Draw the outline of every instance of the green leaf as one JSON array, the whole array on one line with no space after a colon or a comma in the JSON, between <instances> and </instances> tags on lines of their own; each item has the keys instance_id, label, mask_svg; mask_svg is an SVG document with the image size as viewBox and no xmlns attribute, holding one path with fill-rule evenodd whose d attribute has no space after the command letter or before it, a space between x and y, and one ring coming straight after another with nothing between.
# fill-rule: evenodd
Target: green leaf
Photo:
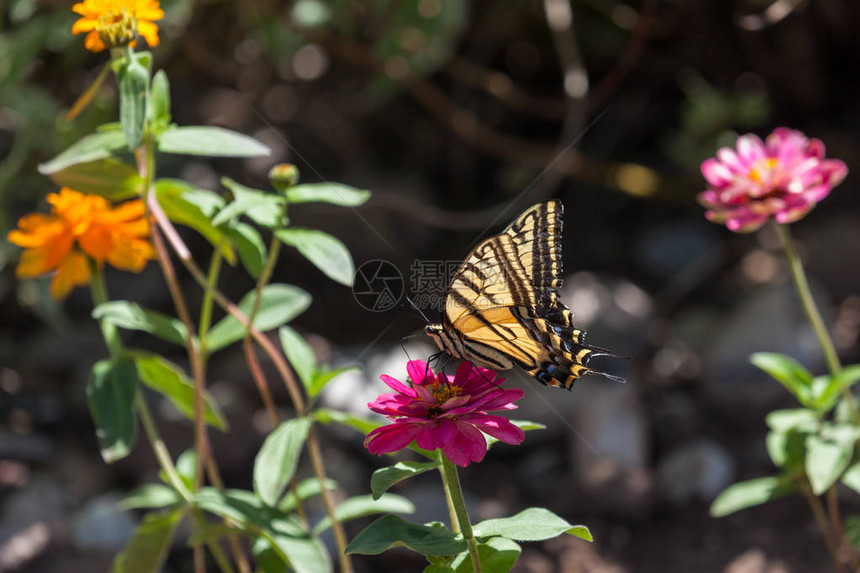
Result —
<instances>
[{"instance_id":1,"label":"green leaf","mask_svg":"<svg viewBox=\"0 0 860 573\"><path fill-rule=\"evenodd\" d=\"M39 165L38 172L44 175L50 175L76 164L90 162L110 157L113 152L125 148L125 140L121 131L106 131L85 136L50 161Z\"/></svg>"},{"instance_id":2,"label":"green leaf","mask_svg":"<svg viewBox=\"0 0 860 573\"><path fill-rule=\"evenodd\" d=\"M328 234L317 230L290 227L276 231L276 236L286 244L294 247L306 258L331 279L347 286L352 286L355 270L352 258L348 250L339 240Z\"/></svg>"},{"instance_id":3,"label":"green leaf","mask_svg":"<svg viewBox=\"0 0 860 573\"><path fill-rule=\"evenodd\" d=\"M298 495L298 499L303 501L309 498L320 494L322 490L318 478L308 478L298 483L295 489ZM296 506L296 496L292 490L289 489L278 504L278 509L286 513L293 511ZM337 489L337 482L329 478L326 482L326 490L332 490Z\"/></svg>"},{"instance_id":4,"label":"green leaf","mask_svg":"<svg viewBox=\"0 0 860 573\"><path fill-rule=\"evenodd\" d=\"M188 449L183 452L176 461L176 470L182 481L190 491L194 489L195 476L197 467L197 457L196 452L192 449Z\"/></svg>"},{"instance_id":5,"label":"green leaf","mask_svg":"<svg viewBox=\"0 0 860 573\"><path fill-rule=\"evenodd\" d=\"M49 175L52 181L59 186L66 186L84 193L101 195L112 201L118 201L138 196L142 190L143 180L133 167L115 158L107 158L94 161L74 164L54 172Z\"/></svg>"},{"instance_id":6,"label":"green leaf","mask_svg":"<svg viewBox=\"0 0 860 573\"><path fill-rule=\"evenodd\" d=\"M348 366L329 370L323 367L315 371L311 384L307 387L307 391L310 398L314 398L320 394L330 382L345 372L356 371L360 370L358 366Z\"/></svg>"},{"instance_id":7,"label":"green leaf","mask_svg":"<svg viewBox=\"0 0 860 573\"><path fill-rule=\"evenodd\" d=\"M125 548L115 559L113 567L113 573L159 573L166 558L178 525L184 515L184 508L179 508L166 514L150 513L145 516L142 522L137 528L134 535Z\"/></svg>"},{"instance_id":8,"label":"green leaf","mask_svg":"<svg viewBox=\"0 0 860 573\"><path fill-rule=\"evenodd\" d=\"M206 523L203 527L192 534L187 541L187 546L193 546L202 543L210 543L217 542L223 538L232 535L236 535L237 529L222 522L220 523Z\"/></svg>"},{"instance_id":9,"label":"green leaf","mask_svg":"<svg viewBox=\"0 0 860 573\"><path fill-rule=\"evenodd\" d=\"M306 340L294 330L288 326L284 326L279 329L279 335L282 348L290 364L299 376L306 389L309 388L313 380L313 375L316 369L316 359L313 350Z\"/></svg>"},{"instance_id":10,"label":"green leaf","mask_svg":"<svg viewBox=\"0 0 860 573\"><path fill-rule=\"evenodd\" d=\"M521 547L515 541L502 537L493 537L482 543L477 544L482 573L506 573L512 569L522 552ZM473 573L474 569L468 551L457 556L452 564L456 573Z\"/></svg>"},{"instance_id":11,"label":"green leaf","mask_svg":"<svg viewBox=\"0 0 860 573\"><path fill-rule=\"evenodd\" d=\"M857 440L860 436L860 429L849 425L829 426L822 429L821 435L813 434L807 436L805 441L806 451L805 466L808 479L815 495L822 495L844 473L851 461Z\"/></svg>"},{"instance_id":12,"label":"green leaf","mask_svg":"<svg viewBox=\"0 0 860 573\"><path fill-rule=\"evenodd\" d=\"M374 471L371 480L371 490L374 498L378 498L395 484L433 469L437 468L441 464L434 462L422 462L408 461L406 462L399 462L392 466L380 468Z\"/></svg>"},{"instance_id":13,"label":"green leaf","mask_svg":"<svg viewBox=\"0 0 860 573\"><path fill-rule=\"evenodd\" d=\"M134 150L139 144L142 138L146 119L147 104L150 72L149 68L141 63L141 58L136 54L132 53L131 57L117 66L117 78L119 90L120 122L122 126L122 132L129 150Z\"/></svg>"},{"instance_id":14,"label":"green leaf","mask_svg":"<svg viewBox=\"0 0 860 573\"><path fill-rule=\"evenodd\" d=\"M848 487L854 490L855 492L860 493L860 462L851 465L841 477L841 482Z\"/></svg>"},{"instance_id":15,"label":"green leaf","mask_svg":"<svg viewBox=\"0 0 860 573\"><path fill-rule=\"evenodd\" d=\"M813 379L812 375L806 369L790 356L774 353L759 352L752 355L750 360L756 366L767 373L780 382L804 405L809 406L811 401L809 394L809 387Z\"/></svg>"},{"instance_id":16,"label":"green leaf","mask_svg":"<svg viewBox=\"0 0 860 573\"><path fill-rule=\"evenodd\" d=\"M182 199L198 208L202 214L208 218L212 217L225 205L225 201L223 197L217 193L207 189L202 189L190 186L186 184L185 188L181 190Z\"/></svg>"},{"instance_id":17,"label":"green leaf","mask_svg":"<svg viewBox=\"0 0 860 573\"><path fill-rule=\"evenodd\" d=\"M363 435L365 435L374 429L381 426L386 423L375 419L364 418L336 410L332 410L325 408L317 408L312 414L315 420L321 423L326 424L333 422L339 423L358 430Z\"/></svg>"},{"instance_id":18,"label":"green leaf","mask_svg":"<svg viewBox=\"0 0 860 573\"><path fill-rule=\"evenodd\" d=\"M346 548L346 553L371 554L379 554L390 548L400 546L407 547L424 555L452 555L460 553L466 549L466 543L460 536L456 536L446 529L441 527L422 525L408 522L397 516L385 516L375 521L357 535Z\"/></svg>"},{"instance_id":19,"label":"green leaf","mask_svg":"<svg viewBox=\"0 0 860 573\"><path fill-rule=\"evenodd\" d=\"M335 510L335 515L339 521L343 522L373 514L384 513L414 513L415 507L408 499L394 494L386 494L376 499L368 495L351 497L338 504ZM313 534L318 535L330 528L332 522L327 515L313 528Z\"/></svg>"},{"instance_id":20,"label":"green leaf","mask_svg":"<svg viewBox=\"0 0 860 573\"><path fill-rule=\"evenodd\" d=\"M298 460L307 438L311 423L310 418L302 417L289 420L281 424L267 437L255 459L254 468L254 489L264 502L273 506L277 504L289 482L294 475Z\"/></svg>"},{"instance_id":21,"label":"green leaf","mask_svg":"<svg viewBox=\"0 0 860 573\"><path fill-rule=\"evenodd\" d=\"M104 360L97 362L93 367L87 391L89 407L95 426L102 457L109 464L126 457L131 450L136 436L137 423L134 408L134 403L137 393L138 381L137 374L133 361L125 358L121 358L114 361Z\"/></svg>"},{"instance_id":22,"label":"green leaf","mask_svg":"<svg viewBox=\"0 0 860 573\"><path fill-rule=\"evenodd\" d=\"M511 517L487 520L475 525L473 529L475 537L500 536L519 541L539 541L553 538L563 533L567 533L591 542L591 534L585 526L575 526L548 510L543 508L529 508Z\"/></svg>"},{"instance_id":23,"label":"green leaf","mask_svg":"<svg viewBox=\"0 0 860 573\"><path fill-rule=\"evenodd\" d=\"M246 490L230 489L219 490L211 487L204 487L193 494L191 501L195 506L221 517L227 518L243 525L250 526L258 530L272 532L275 527L289 534L304 535L301 525L291 520L290 516L266 504L254 493Z\"/></svg>"},{"instance_id":24,"label":"green leaf","mask_svg":"<svg viewBox=\"0 0 860 573\"><path fill-rule=\"evenodd\" d=\"M302 184L291 187L286 192L287 202L293 203L323 202L341 206L354 207L364 204L370 198L370 191L357 189L344 184L324 182L320 183Z\"/></svg>"},{"instance_id":25,"label":"green leaf","mask_svg":"<svg viewBox=\"0 0 860 573\"><path fill-rule=\"evenodd\" d=\"M269 284L262 288L259 309L254 321L254 327L261 331L267 331L280 326L290 321L307 309L311 301L310 295L300 288L291 285L279 284ZM227 316L215 325L211 330L207 338L207 348L210 352L214 352L245 337L246 329L238 320L231 316ZM239 308L247 315L251 313L256 292L252 291L243 297L239 304Z\"/></svg>"},{"instance_id":26,"label":"green leaf","mask_svg":"<svg viewBox=\"0 0 860 573\"><path fill-rule=\"evenodd\" d=\"M262 270L266 260L267 254L266 247L259 233L253 226L240 222L235 222L232 226L225 229L225 233L235 247L239 255L239 259L244 267L253 278L257 278Z\"/></svg>"},{"instance_id":27,"label":"green leaf","mask_svg":"<svg viewBox=\"0 0 860 573\"><path fill-rule=\"evenodd\" d=\"M266 538L261 537L256 539L252 547L252 552L256 569L256 573L283 573L288 570L288 564L284 561Z\"/></svg>"},{"instance_id":28,"label":"green leaf","mask_svg":"<svg viewBox=\"0 0 860 573\"><path fill-rule=\"evenodd\" d=\"M770 456L775 465L791 470L802 466L804 462L805 453L805 442L806 434L799 431L780 432L770 431L766 438L766 445Z\"/></svg>"},{"instance_id":29,"label":"green leaf","mask_svg":"<svg viewBox=\"0 0 860 573\"><path fill-rule=\"evenodd\" d=\"M289 563L296 573L325 573L333 570L327 553L318 539L309 536L295 518L263 503L261 499L251 492L240 490L229 490L219 491L213 488L203 488L193 496L193 503L202 509L223 517L229 518L256 536L263 535L281 559Z\"/></svg>"},{"instance_id":30,"label":"green leaf","mask_svg":"<svg viewBox=\"0 0 860 573\"><path fill-rule=\"evenodd\" d=\"M447 565L439 563L432 563L423 570L423 573L456 573L454 569Z\"/></svg>"},{"instance_id":31,"label":"green leaf","mask_svg":"<svg viewBox=\"0 0 860 573\"><path fill-rule=\"evenodd\" d=\"M156 355L142 356L135 359L140 380L148 386L166 397L190 420L194 420L194 384L187 376L180 367ZM211 396L208 392L204 392L204 418L207 424L223 431L228 431L227 423Z\"/></svg>"},{"instance_id":32,"label":"green leaf","mask_svg":"<svg viewBox=\"0 0 860 573\"><path fill-rule=\"evenodd\" d=\"M199 193L194 194L195 189L181 180L167 179L159 179L155 184L155 189L158 200L163 210L170 220L176 223L190 227L199 233L216 248L220 249L225 259L232 265L236 262L235 256L223 231L212 224L210 217L196 202L202 197Z\"/></svg>"},{"instance_id":33,"label":"green leaf","mask_svg":"<svg viewBox=\"0 0 860 573\"><path fill-rule=\"evenodd\" d=\"M220 222L225 222L240 214L246 216L259 225L268 228L280 228L286 223L285 210L286 200L282 197L274 194L244 186L227 177L223 177L220 182L233 193L234 200L224 210L229 212L225 215L221 213L215 218Z\"/></svg>"},{"instance_id":34,"label":"green leaf","mask_svg":"<svg viewBox=\"0 0 860 573\"><path fill-rule=\"evenodd\" d=\"M120 328L146 332L159 338L182 346L186 344L187 331L180 320L158 312L144 309L135 303L124 301L111 301L99 305L93 310L92 315L96 320L104 320Z\"/></svg>"},{"instance_id":35,"label":"green leaf","mask_svg":"<svg viewBox=\"0 0 860 573\"><path fill-rule=\"evenodd\" d=\"M851 544L856 549L860 549L860 515L849 515L844 520L843 525L846 537Z\"/></svg>"},{"instance_id":36,"label":"green leaf","mask_svg":"<svg viewBox=\"0 0 860 573\"><path fill-rule=\"evenodd\" d=\"M156 136L169 126L171 119L170 107L171 108L169 80L164 70L158 70L155 74L152 82L150 104L151 108L150 119L150 127Z\"/></svg>"},{"instance_id":37,"label":"green leaf","mask_svg":"<svg viewBox=\"0 0 860 573\"><path fill-rule=\"evenodd\" d=\"M776 410L770 413L766 417L766 424L773 430L777 432L787 432L793 430L803 431L805 432L816 431L819 425L819 420L818 416L814 410L802 408L804 409L794 409Z\"/></svg>"},{"instance_id":38,"label":"green leaf","mask_svg":"<svg viewBox=\"0 0 860 573\"><path fill-rule=\"evenodd\" d=\"M710 511L711 517L721 517L783 497L797 490L796 484L788 477L771 476L771 477L758 478L733 484L721 492L711 505Z\"/></svg>"},{"instance_id":39,"label":"green leaf","mask_svg":"<svg viewBox=\"0 0 860 573\"><path fill-rule=\"evenodd\" d=\"M221 225L233 221L241 215L247 215L253 219L262 219L270 228L279 225L284 218L280 215L284 210L284 203L282 198L272 195L248 191L238 196L216 215L212 222L215 225Z\"/></svg>"},{"instance_id":40,"label":"green leaf","mask_svg":"<svg viewBox=\"0 0 860 573\"><path fill-rule=\"evenodd\" d=\"M834 376L825 376L816 378L824 381L819 391L813 391L813 395L814 401L813 406L820 411L829 411L834 405L842 392L846 389L854 385L860 378L860 365L853 365L843 368L841 372Z\"/></svg>"},{"instance_id":41,"label":"green leaf","mask_svg":"<svg viewBox=\"0 0 860 573\"><path fill-rule=\"evenodd\" d=\"M171 488L161 484L154 483L152 484L146 484L131 491L119 504L122 509L158 509L174 505L181 502L182 498Z\"/></svg>"},{"instance_id":42,"label":"green leaf","mask_svg":"<svg viewBox=\"0 0 860 573\"><path fill-rule=\"evenodd\" d=\"M167 130L161 134L158 143L158 150L165 153L195 155L213 157L264 157L270 155L270 150L266 145L251 137L223 128L211 126L192 126L188 127L175 127Z\"/></svg>"}]
</instances>

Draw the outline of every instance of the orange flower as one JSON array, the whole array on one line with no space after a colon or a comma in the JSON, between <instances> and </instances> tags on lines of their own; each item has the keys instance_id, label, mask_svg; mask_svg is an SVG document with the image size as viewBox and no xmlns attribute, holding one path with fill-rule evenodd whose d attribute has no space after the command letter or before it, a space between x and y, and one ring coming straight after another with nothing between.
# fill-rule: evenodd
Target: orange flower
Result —
<instances>
[{"instance_id":1,"label":"orange flower","mask_svg":"<svg viewBox=\"0 0 860 573\"><path fill-rule=\"evenodd\" d=\"M99 52L109 47L111 48L129 44L134 47L138 36L144 37L151 48L159 44L158 28L154 21L162 19L164 15L158 0L84 0L72 6L72 11L83 16L73 24L72 34L86 33L85 48L93 52Z\"/></svg>"},{"instance_id":2,"label":"orange flower","mask_svg":"<svg viewBox=\"0 0 860 573\"><path fill-rule=\"evenodd\" d=\"M15 272L19 278L31 278L53 271L57 271L51 283L51 293L54 298L63 299L74 286L87 284L90 278L87 256L101 265L106 261L117 268L140 273L148 260L154 258L154 250L146 238L149 234L149 226L145 216L145 208L142 200L132 200L113 208L104 197L83 194L68 188L62 188L59 193L49 194L48 201L52 206L51 215L36 213L26 215L18 221L18 229L8 232L7 241L25 248Z\"/></svg>"}]
</instances>

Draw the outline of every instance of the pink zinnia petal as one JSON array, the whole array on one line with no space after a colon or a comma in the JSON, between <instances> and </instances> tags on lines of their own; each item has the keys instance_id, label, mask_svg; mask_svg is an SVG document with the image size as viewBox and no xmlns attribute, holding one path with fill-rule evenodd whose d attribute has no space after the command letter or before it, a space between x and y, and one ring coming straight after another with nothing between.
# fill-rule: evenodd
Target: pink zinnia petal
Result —
<instances>
[{"instance_id":1,"label":"pink zinnia petal","mask_svg":"<svg viewBox=\"0 0 860 573\"><path fill-rule=\"evenodd\" d=\"M415 385L421 385L425 384L425 377L432 377L433 373L429 368L426 362L422 360L412 360L407 363L407 373L414 386Z\"/></svg>"},{"instance_id":2,"label":"pink zinnia petal","mask_svg":"<svg viewBox=\"0 0 860 573\"><path fill-rule=\"evenodd\" d=\"M521 443L524 439L525 435L523 430L510 422L508 419L500 416L484 415L475 415L464 418L464 421L468 421L481 431L498 439L503 442L515 445Z\"/></svg>"},{"instance_id":3,"label":"pink zinnia petal","mask_svg":"<svg viewBox=\"0 0 860 573\"><path fill-rule=\"evenodd\" d=\"M735 151L724 146L717 151L717 159L723 164L734 172L737 173L746 173L749 169L749 165L742 161Z\"/></svg>"},{"instance_id":4,"label":"pink zinnia petal","mask_svg":"<svg viewBox=\"0 0 860 573\"><path fill-rule=\"evenodd\" d=\"M394 378L383 375L382 380L396 392L382 394L374 401L367 404L370 409L389 418L390 424L374 430L368 434L365 443L368 450L374 453L388 453L407 447L414 439L421 448L430 450L441 449L453 462L464 466L473 461L480 461L486 453L486 440L480 430L466 420L471 420L485 428L487 433L510 443L518 443L520 431L504 418L487 414L491 410L515 409L514 401L522 397L523 391L519 389L504 389L497 385L502 382L494 371L476 367L464 361L454 376L448 376L443 373L434 374L423 361L410 361L406 366L413 384L411 388Z\"/></svg>"},{"instance_id":5,"label":"pink zinnia petal","mask_svg":"<svg viewBox=\"0 0 860 573\"><path fill-rule=\"evenodd\" d=\"M381 454L395 452L407 446L414 440L416 436L425 424L420 422L395 422L395 423L375 429L368 434L365 441L365 446L369 452L376 454Z\"/></svg>"},{"instance_id":6,"label":"pink zinnia petal","mask_svg":"<svg viewBox=\"0 0 860 573\"><path fill-rule=\"evenodd\" d=\"M442 449L444 455L452 462L462 467L466 467L471 462L480 462L485 455L487 450L486 441L482 433L471 425L466 423L457 423L457 432L452 440L447 443Z\"/></svg>"},{"instance_id":7,"label":"pink zinnia petal","mask_svg":"<svg viewBox=\"0 0 860 573\"><path fill-rule=\"evenodd\" d=\"M446 418L440 418L434 423L426 424L416 437L416 445L421 448L427 450L434 450L443 447L452 440L457 432L457 424L451 420Z\"/></svg>"},{"instance_id":8,"label":"pink zinnia petal","mask_svg":"<svg viewBox=\"0 0 860 573\"><path fill-rule=\"evenodd\" d=\"M750 134L738 138L736 145L737 151L740 159L748 164L752 164L766 156L764 144L758 136Z\"/></svg>"},{"instance_id":9,"label":"pink zinnia petal","mask_svg":"<svg viewBox=\"0 0 860 573\"><path fill-rule=\"evenodd\" d=\"M747 215L739 217L734 217L727 220L726 224L728 229L736 232L747 233L755 231L765 224L768 218L767 214L759 214L751 213Z\"/></svg>"},{"instance_id":10,"label":"pink zinnia petal","mask_svg":"<svg viewBox=\"0 0 860 573\"><path fill-rule=\"evenodd\" d=\"M413 389L405 385L398 380L390 376L384 374L380 376L380 379L394 391L409 396L415 396L415 393Z\"/></svg>"},{"instance_id":11,"label":"pink zinnia petal","mask_svg":"<svg viewBox=\"0 0 860 573\"><path fill-rule=\"evenodd\" d=\"M825 146L819 139L810 139L801 132L783 127L774 130L764 142L755 135L750 134L739 137L736 143L736 152L726 148L719 149L715 157L702 162L701 171L711 187L698 195L698 200L706 209L705 217L711 221L724 224L731 230L737 232L750 232L759 228L772 217L779 223L793 222L803 217L818 202L824 199L847 175L847 168L841 160L825 159Z\"/></svg>"},{"instance_id":12,"label":"pink zinnia petal","mask_svg":"<svg viewBox=\"0 0 860 573\"><path fill-rule=\"evenodd\" d=\"M733 177L731 171L724 165L715 159L711 158L702 163L701 168L702 174L709 183L717 187L725 186L727 184L731 181Z\"/></svg>"}]
</instances>

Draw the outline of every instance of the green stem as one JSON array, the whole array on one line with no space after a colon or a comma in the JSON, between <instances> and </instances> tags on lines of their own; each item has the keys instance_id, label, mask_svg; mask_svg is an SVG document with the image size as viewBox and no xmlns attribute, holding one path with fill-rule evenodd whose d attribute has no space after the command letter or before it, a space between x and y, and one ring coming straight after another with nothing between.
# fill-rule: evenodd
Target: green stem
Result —
<instances>
[{"instance_id":1,"label":"green stem","mask_svg":"<svg viewBox=\"0 0 860 573\"><path fill-rule=\"evenodd\" d=\"M825 358L826 363L831 376L836 376L841 372L842 366L833 342L813 298L802 262L794 244L788 225L774 223L782 242L789 265L792 278L803 307L812 326ZM830 548L837 563L837 570L842 569L838 559L839 547L848 547L853 564L856 568L857 556L853 548L847 543L838 514L838 506L835 488L831 487L828 493L828 512L830 516L831 526L822 530L829 544L835 546ZM860 427L860 417L853 397L849 388L842 388L841 392L848 406L853 424ZM818 498L814 496L810 490L806 496L816 516L816 520L820 521L825 512Z\"/></svg>"},{"instance_id":2,"label":"green stem","mask_svg":"<svg viewBox=\"0 0 860 573\"><path fill-rule=\"evenodd\" d=\"M829 528L827 515L820 500L813 492L805 475L800 480L800 488L815 518L816 522L828 548L835 569L837 573L841 573L845 570L839 557L838 544L834 536L834 532Z\"/></svg>"},{"instance_id":3,"label":"green stem","mask_svg":"<svg viewBox=\"0 0 860 573\"><path fill-rule=\"evenodd\" d=\"M285 385L298 415L306 415L307 409L298 381L287 360L270 339L252 326L244 312L214 286L211 290L216 303L249 330L254 340L271 360ZM182 264L200 286L207 289L205 276L192 257L190 251L158 203L150 198L149 202L150 210L156 221L157 226L162 232ZM346 544L346 535L341 522L334 514L334 503L328 490L323 488L321 496L326 511L332 522L332 529L339 554L341 573L349 573L353 572L350 556L345 553ZM325 483L326 477L323 459L312 427L309 432L307 441L308 453L316 476L320 483ZM160 237L160 233L154 232L152 238Z\"/></svg>"},{"instance_id":4,"label":"green stem","mask_svg":"<svg viewBox=\"0 0 860 573\"><path fill-rule=\"evenodd\" d=\"M214 304L214 298L212 294L214 287L217 283L223 261L222 246L220 242L217 248L213 252L207 276L207 287L204 291L204 296L202 301L198 332L200 343L200 352L205 362L207 355L207 337L212 318L212 312Z\"/></svg>"},{"instance_id":5,"label":"green stem","mask_svg":"<svg viewBox=\"0 0 860 573\"><path fill-rule=\"evenodd\" d=\"M835 347L813 298L801 259L795 247L788 225L774 223L782 242L790 268L792 278L803 307L812 326L821 348L831 375L836 376L841 372L842 367ZM842 388L842 394L849 407L854 425L860 425L860 418L853 398L848 388Z\"/></svg>"},{"instance_id":6,"label":"green stem","mask_svg":"<svg viewBox=\"0 0 860 573\"><path fill-rule=\"evenodd\" d=\"M465 502L460 484L456 466L442 454L443 479L451 496L451 501L455 511L460 530L467 542L470 556L473 566L474 573L481 573L481 566L478 552L477 543L474 537ZM455 526L452 520L452 528Z\"/></svg>"},{"instance_id":7,"label":"green stem","mask_svg":"<svg viewBox=\"0 0 860 573\"><path fill-rule=\"evenodd\" d=\"M90 273L90 287L94 308L109 301L109 298L106 287L101 266L94 259L87 257ZM122 343L116 326L103 319L99 321L100 327L111 357L114 359L120 356L122 349Z\"/></svg>"},{"instance_id":8,"label":"green stem","mask_svg":"<svg viewBox=\"0 0 860 573\"><path fill-rule=\"evenodd\" d=\"M819 341L829 370L832 375L838 374L842 368L835 347L814 301L803 266L802 262L797 252L788 225L775 224L781 238L790 267L792 278L805 311Z\"/></svg>"},{"instance_id":9,"label":"green stem","mask_svg":"<svg viewBox=\"0 0 860 573\"><path fill-rule=\"evenodd\" d=\"M443 487L445 493L445 497L451 522L451 526L453 533L457 534L461 533L459 522L448 482L445 478L446 476L444 467L440 466L438 469L442 477Z\"/></svg>"},{"instance_id":10,"label":"green stem","mask_svg":"<svg viewBox=\"0 0 860 573\"><path fill-rule=\"evenodd\" d=\"M181 477L176 469L168 450L155 424L150 410L142 394L138 393L135 401L135 405L138 411L144 431L152 447L156 457L160 465L164 471L171 485L186 501L190 501L190 494Z\"/></svg>"},{"instance_id":11,"label":"green stem","mask_svg":"<svg viewBox=\"0 0 860 573\"><path fill-rule=\"evenodd\" d=\"M277 237L273 235L268 251L267 260L265 265L261 272L256 285L254 301L251 311L248 316L249 323L249 327L252 326L260 307L261 301L261 291L269 282L278 258L282 243ZM246 333L246 338L251 338L251 332L249 328Z\"/></svg>"}]
</instances>

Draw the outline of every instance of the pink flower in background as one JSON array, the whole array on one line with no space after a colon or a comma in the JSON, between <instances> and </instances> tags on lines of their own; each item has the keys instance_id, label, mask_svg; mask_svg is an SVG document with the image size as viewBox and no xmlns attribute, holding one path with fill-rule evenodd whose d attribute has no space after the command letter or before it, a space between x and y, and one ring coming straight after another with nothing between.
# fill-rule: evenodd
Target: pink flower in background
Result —
<instances>
[{"instance_id":1,"label":"pink flower in background","mask_svg":"<svg viewBox=\"0 0 860 573\"><path fill-rule=\"evenodd\" d=\"M801 132L782 127L773 131L764 142L758 136L750 134L739 137L735 149L721 148L715 157L702 162L701 170L710 187L699 195L699 201L707 208L706 217L713 222L723 223L734 232L749 232L758 229L772 216L780 223L789 223L799 220L844 179L848 170L841 160L825 159L825 146L819 139L809 139Z\"/></svg>"},{"instance_id":2,"label":"pink flower in background","mask_svg":"<svg viewBox=\"0 0 860 573\"><path fill-rule=\"evenodd\" d=\"M418 447L427 450L442 449L443 454L455 464L465 467L471 462L480 462L488 450L484 433L510 444L520 444L524 438L524 432L504 417L487 414L488 411L515 409L513 402L524 396L521 389L501 389L502 380L494 371L477 367L468 362L463 362L454 376L447 376L441 372L436 376L423 360L408 361L407 368L411 387L387 375L380 377L395 392L383 394L367 405L372 411L385 415L393 423L375 429L368 434L364 444L371 453L382 454L396 451L408 446L414 439Z\"/></svg>"}]
</instances>

